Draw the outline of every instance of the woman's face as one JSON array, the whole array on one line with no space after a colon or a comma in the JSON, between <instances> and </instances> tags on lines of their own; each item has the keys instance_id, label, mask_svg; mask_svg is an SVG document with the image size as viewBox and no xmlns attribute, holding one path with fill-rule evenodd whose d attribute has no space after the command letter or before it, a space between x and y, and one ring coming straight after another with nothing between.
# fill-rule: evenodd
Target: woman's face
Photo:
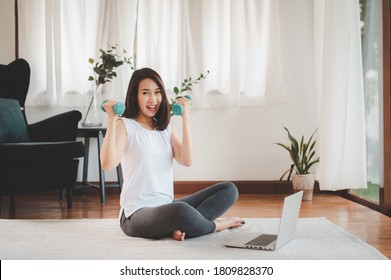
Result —
<instances>
[{"instance_id":1,"label":"woman's face","mask_svg":"<svg viewBox=\"0 0 391 280\"><path fill-rule=\"evenodd\" d=\"M162 101L162 95L161 90L157 84L150 78L147 78L142 80L139 84L138 93L138 102L140 110L140 114L147 117L153 118L156 114Z\"/></svg>"}]
</instances>

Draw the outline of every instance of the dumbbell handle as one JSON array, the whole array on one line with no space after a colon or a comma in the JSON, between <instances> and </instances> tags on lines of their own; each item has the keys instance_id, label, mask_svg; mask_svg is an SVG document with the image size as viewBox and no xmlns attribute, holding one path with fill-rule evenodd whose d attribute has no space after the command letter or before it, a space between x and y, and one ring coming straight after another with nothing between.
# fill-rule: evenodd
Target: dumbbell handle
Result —
<instances>
[{"instance_id":1,"label":"dumbbell handle","mask_svg":"<svg viewBox=\"0 0 391 280\"><path fill-rule=\"evenodd\" d=\"M124 113L125 109L126 108L124 103L120 102L116 102L116 103L113 109L114 113L118 115L122 115ZM109 100L105 100L102 102L101 109L102 111L106 112L103 106L103 104L104 104Z\"/></svg>"},{"instance_id":2,"label":"dumbbell handle","mask_svg":"<svg viewBox=\"0 0 391 280\"><path fill-rule=\"evenodd\" d=\"M184 110L182 104L178 103L174 103L171 108L171 110L173 114L173 115L180 116L182 115ZM183 97L185 97L191 101L192 101L192 100L191 96L187 95L185 96ZM180 97L178 97L177 100L180 98L182 98L182 96Z\"/></svg>"}]
</instances>

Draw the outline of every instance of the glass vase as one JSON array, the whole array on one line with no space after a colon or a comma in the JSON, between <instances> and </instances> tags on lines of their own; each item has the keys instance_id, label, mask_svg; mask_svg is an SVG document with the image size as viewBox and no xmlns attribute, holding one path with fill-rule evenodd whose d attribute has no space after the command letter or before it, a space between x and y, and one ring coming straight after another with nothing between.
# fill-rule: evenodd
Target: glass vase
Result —
<instances>
[{"instance_id":1,"label":"glass vase","mask_svg":"<svg viewBox=\"0 0 391 280\"><path fill-rule=\"evenodd\" d=\"M87 88L87 95L91 96L90 100L85 109L85 112L83 117L82 126L89 127L95 127L102 126L103 122L103 113L101 110L101 105L102 101L101 92L102 87L101 85L97 86L94 85Z\"/></svg>"}]
</instances>

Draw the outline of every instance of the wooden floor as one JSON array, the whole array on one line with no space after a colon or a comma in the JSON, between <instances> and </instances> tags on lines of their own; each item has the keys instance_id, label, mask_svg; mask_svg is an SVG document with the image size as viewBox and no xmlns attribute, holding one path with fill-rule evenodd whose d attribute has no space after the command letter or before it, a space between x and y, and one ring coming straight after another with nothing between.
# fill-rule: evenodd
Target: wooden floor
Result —
<instances>
[{"instance_id":1,"label":"wooden floor","mask_svg":"<svg viewBox=\"0 0 391 280\"><path fill-rule=\"evenodd\" d=\"M76 190L73 204L73 208L68 210L65 202L58 202L59 192L50 192L42 194L36 194L20 195L16 197L16 212L10 215L9 208L9 201L8 197L2 197L0 218L5 219L69 219L92 218L117 218L119 210L119 191L114 188L108 189L107 196L107 201L105 205L100 204L99 191L93 188ZM391 259L391 218L361 205L332 194L316 194L312 201L303 201L301 210L300 217L325 217L332 222L351 233L357 236L379 250L387 257ZM256 195L244 194L240 196L238 202L223 216L258 217L279 217L281 213L282 202L284 195Z\"/></svg>"}]
</instances>

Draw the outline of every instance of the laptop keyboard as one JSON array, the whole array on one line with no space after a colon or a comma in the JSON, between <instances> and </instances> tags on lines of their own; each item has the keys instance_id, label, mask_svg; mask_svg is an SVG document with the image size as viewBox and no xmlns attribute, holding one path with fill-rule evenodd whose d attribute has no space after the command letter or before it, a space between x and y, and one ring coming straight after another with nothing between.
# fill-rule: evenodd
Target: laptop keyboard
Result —
<instances>
[{"instance_id":1,"label":"laptop keyboard","mask_svg":"<svg viewBox=\"0 0 391 280\"><path fill-rule=\"evenodd\" d=\"M246 243L245 245L256 246L266 246L275 241L277 236L272 234L263 234Z\"/></svg>"}]
</instances>

